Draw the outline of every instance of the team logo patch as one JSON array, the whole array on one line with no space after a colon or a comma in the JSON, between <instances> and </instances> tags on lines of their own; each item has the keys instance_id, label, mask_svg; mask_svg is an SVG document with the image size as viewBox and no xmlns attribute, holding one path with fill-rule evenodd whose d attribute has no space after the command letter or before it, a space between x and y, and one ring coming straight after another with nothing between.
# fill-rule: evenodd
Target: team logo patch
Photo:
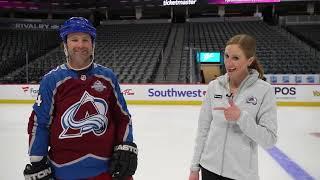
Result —
<instances>
[{"instance_id":1,"label":"team logo patch","mask_svg":"<svg viewBox=\"0 0 320 180\"><path fill-rule=\"evenodd\" d=\"M85 91L80 100L68 108L64 113L61 118L61 123L63 130L59 136L60 139L80 137L88 133L92 133L97 136L103 135L106 131L108 123L108 119L106 116L108 110L108 106L107 102L103 99L95 97L91 95L86 91Z\"/></svg>"},{"instance_id":2,"label":"team logo patch","mask_svg":"<svg viewBox=\"0 0 320 180\"><path fill-rule=\"evenodd\" d=\"M107 87L103 85L101 81L97 80L91 87L92 88L99 92L101 92Z\"/></svg>"},{"instance_id":3,"label":"team logo patch","mask_svg":"<svg viewBox=\"0 0 320 180\"><path fill-rule=\"evenodd\" d=\"M250 104L256 105L257 103L257 98L253 96L251 96L247 98L246 101L248 103L252 103Z\"/></svg>"},{"instance_id":4,"label":"team logo patch","mask_svg":"<svg viewBox=\"0 0 320 180\"><path fill-rule=\"evenodd\" d=\"M84 81L87 79L86 76L87 75L81 75L80 78L83 82Z\"/></svg>"}]
</instances>

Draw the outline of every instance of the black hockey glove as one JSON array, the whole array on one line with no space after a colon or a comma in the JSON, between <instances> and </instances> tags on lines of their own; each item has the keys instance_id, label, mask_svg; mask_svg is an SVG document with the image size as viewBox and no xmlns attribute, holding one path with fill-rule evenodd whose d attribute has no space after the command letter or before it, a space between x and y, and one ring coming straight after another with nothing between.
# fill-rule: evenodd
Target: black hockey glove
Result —
<instances>
[{"instance_id":1,"label":"black hockey glove","mask_svg":"<svg viewBox=\"0 0 320 180\"><path fill-rule=\"evenodd\" d=\"M137 168L137 160L138 150L136 144L132 142L126 142L124 143L114 147L114 150L113 155L111 159L110 166L110 174L111 172L113 178L118 178L126 176L133 176Z\"/></svg>"},{"instance_id":2,"label":"black hockey glove","mask_svg":"<svg viewBox=\"0 0 320 180\"><path fill-rule=\"evenodd\" d=\"M47 157L43 157L43 159L42 160L38 162L34 162L30 164L27 164L25 168L23 173L25 178L25 180L54 180L53 175L53 173L47 159Z\"/></svg>"}]
</instances>

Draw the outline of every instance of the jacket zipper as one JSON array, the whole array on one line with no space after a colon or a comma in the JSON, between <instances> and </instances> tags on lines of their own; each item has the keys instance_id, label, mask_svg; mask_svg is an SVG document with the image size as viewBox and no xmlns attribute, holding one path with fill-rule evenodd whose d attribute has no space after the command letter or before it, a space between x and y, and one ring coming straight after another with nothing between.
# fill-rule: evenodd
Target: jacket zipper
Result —
<instances>
[{"instance_id":1,"label":"jacket zipper","mask_svg":"<svg viewBox=\"0 0 320 180\"><path fill-rule=\"evenodd\" d=\"M223 145L222 158L221 169L220 174L222 177L224 165L225 153L225 149L227 138L228 133L230 124L229 123L228 121L227 125L226 132ZM225 87L227 92L230 92L229 88L227 87ZM229 102L229 99L228 100Z\"/></svg>"},{"instance_id":2,"label":"jacket zipper","mask_svg":"<svg viewBox=\"0 0 320 180\"><path fill-rule=\"evenodd\" d=\"M222 157L222 161L220 175L222 176L224 164L225 155L224 157L225 151L225 147L226 145L228 132L230 127L230 123L228 121L226 132L225 139L223 147ZM235 100L238 95L243 88L244 85L248 78L249 77L247 77L240 86L238 90L238 91L235 96L232 96L232 99L234 103L235 101ZM228 85L227 87L225 87L228 93L229 91L230 93L230 89ZM250 148L251 150L251 147ZM250 158L251 160L251 157ZM250 163L251 165L251 162Z\"/></svg>"},{"instance_id":3,"label":"jacket zipper","mask_svg":"<svg viewBox=\"0 0 320 180\"><path fill-rule=\"evenodd\" d=\"M250 140L250 145L249 158L249 168L251 171L252 167L252 154L253 148L253 144Z\"/></svg>"},{"instance_id":4,"label":"jacket zipper","mask_svg":"<svg viewBox=\"0 0 320 180\"><path fill-rule=\"evenodd\" d=\"M225 148L227 140L229 128L230 128L230 124L228 121L226 132L224 143L223 148L222 157L222 161L220 174L222 177L224 165L225 153ZM239 90L238 93L237 92L235 96L231 96L230 99L231 97L234 102L237 96L240 91L240 90L242 86L238 88L240 89ZM228 88L226 88L227 92L230 92L230 89ZM229 98L228 101L230 100Z\"/></svg>"},{"instance_id":5,"label":"jacket zipper","mask_svg":"<svg viewBox=\"0 0 320 180\"><path fill-rule=\"evenodd\" d=\"M223 146L222 158L222 162L220 174L222 176L224 164L225 153L225 149L227 138L228 133L230 124L228 121L226 132L225 139Z\"/></svg>"}]
</instances>

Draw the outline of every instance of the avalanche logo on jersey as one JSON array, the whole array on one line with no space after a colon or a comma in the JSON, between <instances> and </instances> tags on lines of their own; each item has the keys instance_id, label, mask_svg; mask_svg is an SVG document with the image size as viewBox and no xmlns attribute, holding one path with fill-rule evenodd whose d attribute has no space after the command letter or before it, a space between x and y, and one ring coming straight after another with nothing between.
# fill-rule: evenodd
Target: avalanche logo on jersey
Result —
<instances>
[{"instance_id":1,"label":"avalanche logo on jersey","mask_svg":"<svg viewBox=\"0 0 320 180\"><path fill-rule=\"evenodd\" d=\"M83 95L79 101L71 106L66 110L62 116L61 123L63 130L59 137L60 139L80 137L88 133L93 132L96 136L100 136L104 134L107 128L108 120L106 116L108 109L108 105L104 99L98 98L90 95L86 90Z\"/></svg>"}]
</instances>

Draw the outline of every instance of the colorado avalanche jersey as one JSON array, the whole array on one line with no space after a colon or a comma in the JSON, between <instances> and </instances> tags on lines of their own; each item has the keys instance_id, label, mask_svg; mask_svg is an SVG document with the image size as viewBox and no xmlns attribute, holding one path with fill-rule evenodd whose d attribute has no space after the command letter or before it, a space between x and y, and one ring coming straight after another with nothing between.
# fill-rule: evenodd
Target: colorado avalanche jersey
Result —
<instances>
[{"instance_id":1,"label":"colorado avalanche jersey","mask_svg":"<svg viewBox=\"0 0 320 180\"><path fill-rule=\"evenodd\" d=\"M111 70L98 64L94 64L83 74L70 69L64 64L49 72L44 76L41 82L38 96L31 115L29 119L28 129L29 137L29 156L49 156L55 175L59 179L77 179L95 176L103 172L108 172L109 159L112 155L113 147L118 144L124 142L133 142L131 119L126 104L115 75Z\"/></svg>"}]
</instances>

